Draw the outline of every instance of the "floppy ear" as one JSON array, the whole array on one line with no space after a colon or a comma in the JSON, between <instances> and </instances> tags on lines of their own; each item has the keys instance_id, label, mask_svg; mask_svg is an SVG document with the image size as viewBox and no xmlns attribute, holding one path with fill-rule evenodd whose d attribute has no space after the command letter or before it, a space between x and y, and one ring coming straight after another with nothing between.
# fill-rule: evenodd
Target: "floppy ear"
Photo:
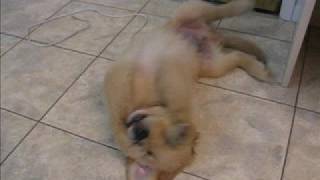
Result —
<instances>
[{"instance_id":1,"label":"floppy ear","mask_svg":"<svg viewBox=\"0 0 320 180\"><path fill-rule=\"evenodd\" d=\"M187 136L188 134L191 129L191 125L186 123L183 123L176 125L168 129L167 134L167 140L170 145L175 145L183 142L183 141Z\"/></svg>"},{"instance_id":2,"label":"floppy ear","mask_svg":"<svg viewBox=\"0 0 320 180\"><path fill-rule=\"evenodd\" d=\"M158 174L155 170L151 170L148 172L143 172L143 170L135 161L130 158L127 158L126 167L126 179L129 180L158 180L157 174Z\"/></svg>"}]
</instances>

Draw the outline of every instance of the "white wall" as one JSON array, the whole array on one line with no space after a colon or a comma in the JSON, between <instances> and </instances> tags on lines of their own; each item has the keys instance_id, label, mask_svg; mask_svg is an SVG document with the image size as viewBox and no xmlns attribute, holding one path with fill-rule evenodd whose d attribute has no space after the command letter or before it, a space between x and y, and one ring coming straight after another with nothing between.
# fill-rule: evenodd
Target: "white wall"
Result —
<instances>
[{"instance_id":1,"label":"white wall","mask_svg":"<svg viewBox=\"0 0 320 180\"><path fill-rule=\"evenodd\" d=\"M306 0L283 0L282 3L280 13L280 17L285 20L292 21L298 22L301 12L303 8L303 4L304 4Z\"/></svg>"}]
</instances>

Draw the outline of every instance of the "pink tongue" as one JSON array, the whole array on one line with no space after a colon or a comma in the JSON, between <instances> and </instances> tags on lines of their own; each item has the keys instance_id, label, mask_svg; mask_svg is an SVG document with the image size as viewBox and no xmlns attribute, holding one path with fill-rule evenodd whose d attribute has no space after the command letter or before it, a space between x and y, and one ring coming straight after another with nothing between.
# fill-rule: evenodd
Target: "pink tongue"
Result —
<instances>
[{"instance_id":1,"label":"pink tongue","mask_svg":"<svg viewBox=\"0 0 320 180\"><path fill-rule=\"evenodd\" d=\"M136 170L135 175L137 179L137 180L148 179L148 178L150 175L150 171L149 167L145 166L137 165L137 169Z\"/></svg>"}]
</instances>

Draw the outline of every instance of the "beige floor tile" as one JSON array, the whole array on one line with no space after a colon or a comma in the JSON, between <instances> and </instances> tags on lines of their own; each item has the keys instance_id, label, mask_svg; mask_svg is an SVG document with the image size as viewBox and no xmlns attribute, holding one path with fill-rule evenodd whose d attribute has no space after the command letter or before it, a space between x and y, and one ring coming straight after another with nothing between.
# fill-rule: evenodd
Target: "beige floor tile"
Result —
<instances>
[{"instance_id":1,"label":"beige floor tile","mask_svg":"<svg viewBox=\"0 0 320 180\"><path fill-rule=\"evenodd\" d=\"M161 16L169 17L173 16L174 12L181 4L183 2L188 1L186 0L151 0L144 8L142 11L142 12L154 15Z\"/></svg>"},{"instance_id":2,"label":"beige floor tile","mask_svg":"<svg viewBox=\"0 0 320 180\"><path fill-rule=\"evenodd\" d=\"M101 180L110 179L108 180L124 179L124 166L119 152L108 148L79 138L55 129L39 124L11 156L7 159L2 168L1 175L2 179L9 180L23 179L26 180L44 179L49 180L75 180L89 180L87 179Z\"/></svg>"},{"instance_id":3,"label":"beige floor tile","mask_svg":"<svg viewBox=\"0 0 320 180\"><path fill-rule=\"evenodd\" d=\"M225 19L220 23L219 27L230 29L242 32L246 32L262 36L288 41L292 41L295 30L295 23L287 21L280 19L276 16L268 15L260 13L252 12L243 15L231 18Z\"/></svg>"},{"instance_id":4,"label":"beige floor tile","mask_svg":"<svg viewBox=\"0 0 320 180\"><path fill-rule=\"evenodd\" d=\"M234 90L260 97L269 99L284 103L294 105L295 97L297 93L297 87L299 80L299 74L300 64L299 66L294 74L292 82L288 88L282 87L276 84L270 84L257 81L242 70L237 69L229 73L222 77L215 79L203 79L200 81L210 84L218 86L225 88ZM272 40L255 36L223 30L224 33L238 36L250 40L254 42L265 52L266 56L267 63L274 75L276 81L281 82L286 65L287 61L287 55L290 48L290 44L282 42L276 40Z\"/></svg>"},{"instance_id":5,"label":"beige floor tile","mask_svg":"<svg viewBox=\"0 0 320 180\"><path fill-rule=\"evenodd\" d=\"M298 102L298 106L301 107L315 111L320 112L320 63L319 58L320 60L320 54L319 50L315 49L309 48L308 53L306 56L304 71Z\"/></svg>"},{"instance_id":6,"label":"beige floor tile","mask_svg":"<svg viewBox=\"0 0 320 180\"><path fill-rule=\"evenodd\" d=\"M19 35L17 36L22 36L26 35L29 27L40 22L54 13L60 8L64 5L70 1L68 0L40 0L42 1L34 0L1 0L1 32L6 32L12 34Z\"/></svg>"},{"instance_id":7,"label":"beige floor tile","mask_svg":"<svg viewBox=\"0 0 320 180\"><path fill-rule=\"evenodd\" d=\"M153 16L148 16L148 22L146 26L137 34L136 34L144 24L146 20L142 17L138 17L133 20L127 27L110 45L101 55L102 56L108 58L110 58L116 60L118 56L122 54L129 46L131 41L132 41L138 36L151 30L164 24L167 20L168 19L164 18Z\"/></svg>"},{"instance_id":8,"label":"beige floor tile","mask_svg":"<svg viewBox=\"0 0 320 180\"><path fill-rule=\"evenodd\" d=\"M1 55L14 46L18 43L20 39L10 36L9 36L2 34L0 36L1 41L0 48L0 55Z\"/></svg>"},{"instance_id":9,"label":"beige floor tile","mask_svg":"<svg viewBox=\"0 0 320 180\"><path fill-rule=\"evenodd\" d=\"M197 124L200 137L196 151L197 156L195 162L186 170L209 179L230 180L278 180L281 174L281 168L283 164L293 111L292 107L269 102L246 96L233 93L219 89L203 86L199 86L198 96L196 105L199 115L197 119Z\"/></svg>"},{"instance_id":10,"label":"beige floor tile","mask_svg":"<svg viewBox=\"0 0 320 180\"><path fill-rule=\"evenodd\" d=\"M318 114L298 109L296 115L291 140L289 152L287 159L287 163L284 176L284 180L318 180L320 176L320 122L320 114Z\"/></svg>"},{"instance_id":11,"label":"beige floor tile","mask_svg":"<svg viewBox=\"0 0 320 180\"><path fill-rule=\"evenodd\" d=\"M24 118L8 112L7 111L1 110L1 157L1 161L6 157L26 134L33 126L36 122Z\"/></svg>"},{"instance_id":12,"label":"beige floor tile","mask_svg":"<svg viewBox=\"0 0 320 180\"><path fill-rule=\"evenodd\" d=\"M102 90L103 88L103 81L104 75L111 62L101 59L97 60L81 77L48 114L44 119L44 123L45 122L80 135L100 142L105 144L114 145L112 142L111 131L108 120L103 102Z\"/></svg>"},{"instance_id":13,"label":"beige floor tile","mask_svg":"<svg viewBox=\"0 0 320 180\"><path fill-rule=\"evenodd\" d=\"M42 26L31 35L31 38L37 40L44 42L54 42L62 39L73 33L78 30L85 28L89 23L90 27L86 30L81 32L69 39L59 44L59 46L88 53L94 55L98 55L100 52L116 35L129 21L132 17L115 18L107 17L101 15L95 12L89 11L84 11L73 16L77 18L70 17L71 16L56 20ZM95 10L104 15L119 16L130 14L134 13L133 12L100 6L84 3L77 2L73 2L60 11L57 16L63 15L83 10ZM87 21L89 22L82 22Z\"/></svg>"},{"instance_id":14,"label":"beige floor tile","mask_svg":"<svg viewBox=\"0 0 320 180\"><path fill-rule=\"evenodd\" d=\"M146 0L79 0L83 2L94 3L102 4L108 6L121 8L125 9L134 10L138 10L143 7L143 5L148 1Z\"/></svg>"},{"instance_id":15,"label":"beige floor tile","mask_svg":"<svg viewBox=\"0 0 320 180\"><path fill-rule=\"evenodd\" d=\"M44 48L36 47L27 42L22 42L2 57L1 64L1 106L11 110L36 119L39 119L45 112L63 92L80 74L93 58L93 57L56 48Z\"/></svg>"}]
</instances>

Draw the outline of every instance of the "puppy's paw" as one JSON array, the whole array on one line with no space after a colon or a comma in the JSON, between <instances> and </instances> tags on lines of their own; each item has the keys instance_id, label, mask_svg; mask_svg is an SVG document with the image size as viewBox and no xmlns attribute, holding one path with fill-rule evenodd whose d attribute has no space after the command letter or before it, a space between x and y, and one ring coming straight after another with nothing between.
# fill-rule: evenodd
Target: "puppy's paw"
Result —
<instances>
[{"instance_id":1,"label":"puppy's paw","mask_svg":"<svg viewBox=\"0 0 320 180\"><path fill-rule=\"evenodd\" d=\"M275 79L274 73L271 70L267 65L261 62L258 62L256 65L255 69L254 74L252 74L257 80L265 82L272 83L276 82Z\"/></svg>"}]
</instances>

